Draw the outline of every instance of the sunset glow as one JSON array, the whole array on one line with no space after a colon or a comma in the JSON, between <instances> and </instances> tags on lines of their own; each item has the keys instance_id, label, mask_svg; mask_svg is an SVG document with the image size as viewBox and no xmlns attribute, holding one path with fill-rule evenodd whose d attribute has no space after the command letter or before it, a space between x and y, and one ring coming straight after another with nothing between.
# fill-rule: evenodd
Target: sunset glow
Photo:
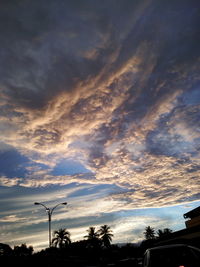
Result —
<instances>
[{"instance_id":1,"label":"sunset glow","mask_svg":"<svg viewBox=\"0 0 200 267\"><path fill-rule=\"evenodd\" d=\"M169 228L175 231L185 227L183 214L200 205L200 48L199 44L200 38L200 6L197 0L177 0L171 1L147 0L73 1L33 0L9 1L3 0L0 4L0 59L0 141L0 242L13 246L23 243L33 246L36 251L48 246L48 234L47 215L41 207L34 206L34 202L41 202L52 208L58 203L67 202L68 206L58 206L52 217L52 230L66 228L71 234L72 241L83 239L88 227L108 224L114 232L113 243L142 241L145 227L149 225L157 229Z\"/></svg>"}]
</instances>

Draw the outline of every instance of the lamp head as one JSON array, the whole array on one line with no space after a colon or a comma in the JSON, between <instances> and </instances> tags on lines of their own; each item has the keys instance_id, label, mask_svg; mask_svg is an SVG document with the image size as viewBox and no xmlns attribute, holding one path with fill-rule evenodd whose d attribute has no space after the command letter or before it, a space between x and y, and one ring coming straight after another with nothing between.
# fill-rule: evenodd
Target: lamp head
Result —
<instances>
[{"instance_id":1,"label":"lamp head","mask_svg":"<svg viewBox=\"0 0 200 267\"><path fill-rule=\"evenodd\" d=\"M34 205L39 205L41 203L35 202Z\"/></svg>"},{"instance_id":2,"label":"lamp head","mask_svg":"<svg viewBox=\"0 0 200 267\"><path fill-rule=\"evenodd\" d=\"M64 202L60 204L67 205L67 202Z\"/></svg>"}]
</instances>

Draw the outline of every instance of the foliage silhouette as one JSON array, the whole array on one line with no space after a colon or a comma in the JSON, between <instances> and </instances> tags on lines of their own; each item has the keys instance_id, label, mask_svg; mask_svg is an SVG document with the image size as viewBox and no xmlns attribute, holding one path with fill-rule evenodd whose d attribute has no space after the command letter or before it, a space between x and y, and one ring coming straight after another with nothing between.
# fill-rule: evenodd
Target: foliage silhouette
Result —
<instances>
[{"instance_id":1,"label":"foliage silhouette","mask_svg":"<svg viewBox=\"0 0 200 267\"><path fill-rule=\"evenodd\" d=\"M0 256L8 256L12 254L12 249L9 245L2 243L0 243Z\"/></svg>"},{"instance_id":2,"label":"foliage silhouette","mask_svg":"<svg viewBox=\"0 0 200 267\"><path fill-rule=\"evenodd\" d=\"M13 249L14 255L19 256L31 256L33 252L33 248L32 246L26 247L28 246L24 243L25 244L21 244L21 246L14 246L14 251Z\"/></svg>"},{"instance_id":3,"label":"foliage silhouette","mask_svg":"<svg viewBox=\"0 0 200 267\"><path fill-rule=\"evenodd\" d=\"M71 243L70 234L66 229L59 228L61 229L58 229L60 230L54 231L54 236L56 236L52 239L52 243L57 247L62 248L67 246Z\"/></svg>"},{"instance_id":4,"label":"foliage silhouette","mask_svg":"<svg viewBox=\"0 0 200 267\"><path fill-rule=\"evenodd\" d=\"M113 235L112 232L111 228L107 225L102 225L104 226L101 226L98 232L99 234L99 236L102 242L102 245L107 248L110 247Z\"/></svg>"},{"instance_id":5,"label":"foliage silhouette","mask_svg":"<svg viewBox=\"0 0 200 267\"><path fill-rule=\"evenodd\" d=\"M88 247L93 248L98 248L101 244L101 240L99 239L99 235L98 231L95 231L95 227L89 227L88 231L87 229L88 235L84 236L84 238L86 238L88 242L87 241Z\"/></svg>"},{"instance_id":6,"label":"foliage silhouette","mask_svg":"<svg viewBox=\"0 0 200 267\"><path fill-rule=\"evenodd\" d=\"M34 267L40 264L48 267L59 266L77 267L92 266L133 266L131 267L138 266L137 263L142 257L146 249L156 246L160 242L165 241L167 234L168 235L173 231L169 228L159 229L155 232L154 228L147 226L144 232L145 238L140 245L129 243L121 245L112 245L111 243L113 235L111 228L107 225L103 225L97 230L93 227L89 227L84 240L73 242L71 242L70 233L62 228L54 232L55 237L53 241L55 246L50 248L48 248L33 254L33 247L28 247L24 244L11 248L7 244L0 243L0 258L2 266L11 266L16 265ZM190 243L191 245L195 244Z\"/></svg>"},{"instance_id":7,"label":"foliage silhouette","mask_svg":"<svg viewBox=\"0 0 200 267\"><path fill-rule=\"evenodd\" d=\"M163 229L162 231L162 229L158 229L157 234L159 239L160 238L165 237L169 235L169 234L173 232L171 229L167 228Z\"/></svg>"},{"instance_id":8,"label":"foliage silhouette","mask_svg":"<svg viewBox=\"0 0 200 267\"><path fill-rule=\"evenodd\" d=\"M143 231L146 240L155 239L155 229L149 226L148 225L145 229L144 233Z\"/></svg>"}]
</instances>

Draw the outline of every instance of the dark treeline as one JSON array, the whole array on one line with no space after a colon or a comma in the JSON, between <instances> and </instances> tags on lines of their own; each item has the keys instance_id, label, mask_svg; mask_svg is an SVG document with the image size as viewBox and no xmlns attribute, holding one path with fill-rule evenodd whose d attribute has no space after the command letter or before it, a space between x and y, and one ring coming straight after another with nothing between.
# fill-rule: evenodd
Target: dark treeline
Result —
<instances>
[{"instance_id":1,"label":"dark treeline","mask_svg":"<svg viewBox=\"0 0 200 267\"><path fill-rule=\"evenodd\" d=\"M139 266L138 263L141 259L145 250L157 244L161 240L171 234L173 231L167 228L155 230L153 227L147 226L144 231L144 239L141 243L135 244L129 243L121 245L119 244L111 244L113 236L111 228L107 225L103 225L98 229L96 231L95 227L90 227L87 231L87 235L85 235L83 240L72 242L70 233L65 229L60 229L54 232L51 248L47 248L35 253L32 246L28 246L24 244L16 246L12 249L9 245L0 243L0 259L2 264L4 262L5 266L35 266L39 265L46 266L69 266L67 267L76 266L130 266Z\"/></svg>"}]
</instances>

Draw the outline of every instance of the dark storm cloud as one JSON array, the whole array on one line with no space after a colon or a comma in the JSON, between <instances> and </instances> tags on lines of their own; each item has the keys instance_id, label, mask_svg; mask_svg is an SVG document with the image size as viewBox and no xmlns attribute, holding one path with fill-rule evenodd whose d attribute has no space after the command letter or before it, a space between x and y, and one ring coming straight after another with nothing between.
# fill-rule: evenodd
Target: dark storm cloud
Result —
<instances>
[{"instance_id":1,"label":"dark storm cloud","mask_svg":"<svg viewBox=\"0 0 200 267\"><path fill-rule=\"evenodd\" d=\"M105 60L120 46L120 54L114 63L109 67L107 75L120 67L133 55L142 42L147 42L151 53L156 53L156 63L148 83L144 89L142 94L138 96L137 103L133 110L139 117L149 109L142 109L143 103L151 106L163 94L169 94L173 86L168 86L167 92L159 92L160 95L152 96L154 90L148 90L149 87L156 88L159 83L167 79L170 85L170 80L175 80L177 76L170 73L171 66L188 58L192 63L192 56L197 56L198 31L196 26L199 22L197 15L198 9L190 3L191 12L187 12L187 1L182 1L179 9L180 1L172 4L165 1L161 4L155 2L152 7L146 8L143 18L139 17L134 24L128 35L124 40L120 40L117 27L120 33L129 20L125 19L126 23L120 23L124 13L128 10L137 11L138 1L126 1L123 5L118 2L111 11L105 3L96 6L90 1L76 3L61 1L59 6L52 1L35 2L24 1L13 4L7 3L2 10L2 58L2 86L15 102L28 107L42 108L50 99L64 90L72 90L77 80L83 80L96 75L105 66ZM96 59L85 59L81 54L91 48L96 48ZM101 40L99 35L110 35L105 47L101 47ZM147 57L141 66L142 70L148 61L148 51L144 56ZM113 2L109 4L113 7ZM93 27L90 26L93 21ZM135 94L135 85L133 89Z\"/></svg>"},{"instance_id":2,"label":"dark storm cloud","mask_svg":"<svg viewBox=\"0 0 200 267\"><path fill-rule=\"evenodd\" d=\"M155 58L152 70L144 87L140 89L141 81L137 84L133 86L130 92L134 95L138 89L140 93L134 103L129 105L130 110L135 116L139 116L141 118L158 102L175 91L180 89L185 90L190 90L198 78L199 64L195 59L199 57L200 53L198 45L199 41L199 30L200 20L198 15L199 9L198 5L196 6L192 6L193 1L189 3L188 1L175 1L173 4L168 1L155 1L153 6L146 10L144 17L142 17L134 27L123 44L119 60L121 62L124 55L128 54L125 59L126 61L130 56L130 52L135 53L136 48L143 42L147 42L147 49L144 62L141 66L141 69L144 73L146 68L151 62L152 54ZM188 5L191 7L188 13ZM180 75L183 71L185 75Z\"/></svg>"},{"instance_id":3,"label":"dark storm cloud","mask_svg":"<svg viewBox=\"0 0 200 267\"><path fill-rule=\"evenodd\" d=\"M71 90L75 84L77 80L84 80L89 76L91 77L97 74L105 64L105 62L116 46L112 31L115 23L119 17L121 4L111 12L109 10L105 2L100 5L91 1L84 1L84 4L80 1L73 3L73 1L60 1L56 4L55 1L16 1L12 2L5 2L1 9L1 35L0 39L1 43L1 58L2 66L0 71L1 81L1 85L4 89L4 94L8 94L15 103L30 108L41 108L46 104L48 100L57 95L60 91ZM91 60L84 57L84 53L91 49L96 49L96 58ZM107 35L106 44L102 46L103 39L103 35ZM128 7L131 4L127 2ZM124 8L124 12L128 9Z\"/></svg>"}]
</instances>

